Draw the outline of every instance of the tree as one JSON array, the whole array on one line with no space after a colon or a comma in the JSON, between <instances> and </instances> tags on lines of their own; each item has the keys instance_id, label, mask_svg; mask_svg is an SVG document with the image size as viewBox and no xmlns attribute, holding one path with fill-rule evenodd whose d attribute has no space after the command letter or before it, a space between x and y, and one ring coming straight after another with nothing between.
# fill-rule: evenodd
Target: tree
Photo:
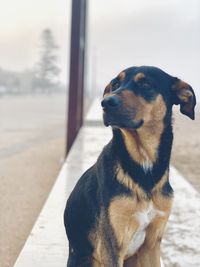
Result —
<instances>
[{"instance_id":1,"label":"tree","mask_svg":"<svg viewBox=\"0 0 200 267\"><path fill-rule=\"evenodd\" d=\"M41 36L41 40L40 57L38 62L36 65L35 69L35 73L33 81L33 90L38 90L38 89L44 92L50 92L58 86L59 82L59 78L60 69L58 65L57 66L58 60L57 52L59 48L56 44L51 30L50 29L46 29L42 32Z\"/></svg>"}]
</instances>

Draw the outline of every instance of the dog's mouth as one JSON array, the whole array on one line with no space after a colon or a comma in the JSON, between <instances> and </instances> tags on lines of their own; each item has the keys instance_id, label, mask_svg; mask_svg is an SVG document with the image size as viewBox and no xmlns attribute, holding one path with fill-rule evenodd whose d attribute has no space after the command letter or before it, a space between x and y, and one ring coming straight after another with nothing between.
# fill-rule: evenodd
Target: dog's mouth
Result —
<instances>
[{"instance_id":1,"label":"dog's mouth","mask_svg":"<svg viewBox=\"0 0 200 267\"><path fill-rule=\"evenodd\" d=\"M109 126L116 128L124 128L137 129L141 127L143 125L144 121L145 120L141 119L138 120L130 118L130 116L126 116L123 114L110 114L104 111L103 116L104 124L107 128Z\"/></svg>"}]
</instances>

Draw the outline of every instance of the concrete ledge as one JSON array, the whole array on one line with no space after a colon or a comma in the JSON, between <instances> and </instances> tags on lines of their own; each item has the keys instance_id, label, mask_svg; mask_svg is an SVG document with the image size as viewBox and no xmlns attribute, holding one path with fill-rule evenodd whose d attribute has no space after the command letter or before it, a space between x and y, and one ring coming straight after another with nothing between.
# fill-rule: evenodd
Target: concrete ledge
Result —
<instances>
[{"instance_id":1,"label":"concrete ledge","mask_svg":"<svg viewBox=\"0 0 200 267\"><path fill-rule=\"evenodd\" d=\"M63 221L63 216L66 200L81 174L95 162L98 155L106 141L110 138L111 132L107 129L100 127L83 127L80 132L71 150L67 159L62 168L54 186L27 240L14 266L17 267L53 267L66 266L68 244L66 238ZM99 135L99 139L95 138Z\"/></svg>"}]
</instances>

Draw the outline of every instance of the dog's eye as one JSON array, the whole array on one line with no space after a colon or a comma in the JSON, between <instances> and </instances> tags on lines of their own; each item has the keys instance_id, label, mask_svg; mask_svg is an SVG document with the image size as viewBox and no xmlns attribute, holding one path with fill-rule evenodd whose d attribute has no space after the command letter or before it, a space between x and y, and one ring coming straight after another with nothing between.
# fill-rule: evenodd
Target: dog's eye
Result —
<instances>
[{"instance_id":1,"label":"dog's eye","mask_svg":"<svg viewBox=\"0 0 200 267\"><path fill-rule=\"evenodd\" d=\"M112 91L117 90L115 89L119 88L120 84L121 83L117 80L116 80L112 82Z\"/></svg>"},{"instance_id":2,"label":"dog's eye","mask_svg":"<svg viewBox=\"0 0 200 267\"><path fill-rule=\"evenodd\" d=\"M148 101L151 101L155 99L156 95L157 95L156 90L154 87L147 83L144 83L141 87L141 91L140 91L142 96Z\"/></svg>"},{"instance_id":3,"label":"dog's eye","mask_svg":"<svg viewBox=\"0 0 200 267\"><path fill-rule=\"evenodd\" d=\"M152 88L150 84L148 83L143 83L142 86L143 89L147 89L147 90Z\"/></svg>"}]
</instances>

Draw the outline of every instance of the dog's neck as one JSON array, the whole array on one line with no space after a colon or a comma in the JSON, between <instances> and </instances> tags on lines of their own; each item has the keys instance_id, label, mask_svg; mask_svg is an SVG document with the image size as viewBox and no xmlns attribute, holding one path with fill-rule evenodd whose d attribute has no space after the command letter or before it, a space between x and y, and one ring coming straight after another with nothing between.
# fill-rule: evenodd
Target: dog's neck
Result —
<instances>
[{"instance_id":1,"label":"dog's neck","mask_svg":"<svg viewBox=\"0 0 200 267\"><path fill-rule=\"evenodd\" d=\"M163 126L161 125L155 129L155 127L147 126L142 127L141 129L135 130L121 129L122 136L126 147L126 149L133 160L142 165L145 172L146 171L152 169L154 163L156 162L158 154L157 152L159 147L160 141L161 136L163 131Z\"/></svg>"},{"instance_id":2,"label":"dog's neck","mask_svg":"<svg viewBox=\"0 0 200 267\"><path fill-rule=\"evenodd\" d=\"M137 130L117 129L113 129L113 146L119 159L121 165L125 172L126 172L138 183L143 187L147 191L152 189L157 182L161 179L163 174L168 170L169 166L173 136L171 122L166 126L160 123L155 127L151 125L144 126Z\"/></svg>"}]
</instances>

